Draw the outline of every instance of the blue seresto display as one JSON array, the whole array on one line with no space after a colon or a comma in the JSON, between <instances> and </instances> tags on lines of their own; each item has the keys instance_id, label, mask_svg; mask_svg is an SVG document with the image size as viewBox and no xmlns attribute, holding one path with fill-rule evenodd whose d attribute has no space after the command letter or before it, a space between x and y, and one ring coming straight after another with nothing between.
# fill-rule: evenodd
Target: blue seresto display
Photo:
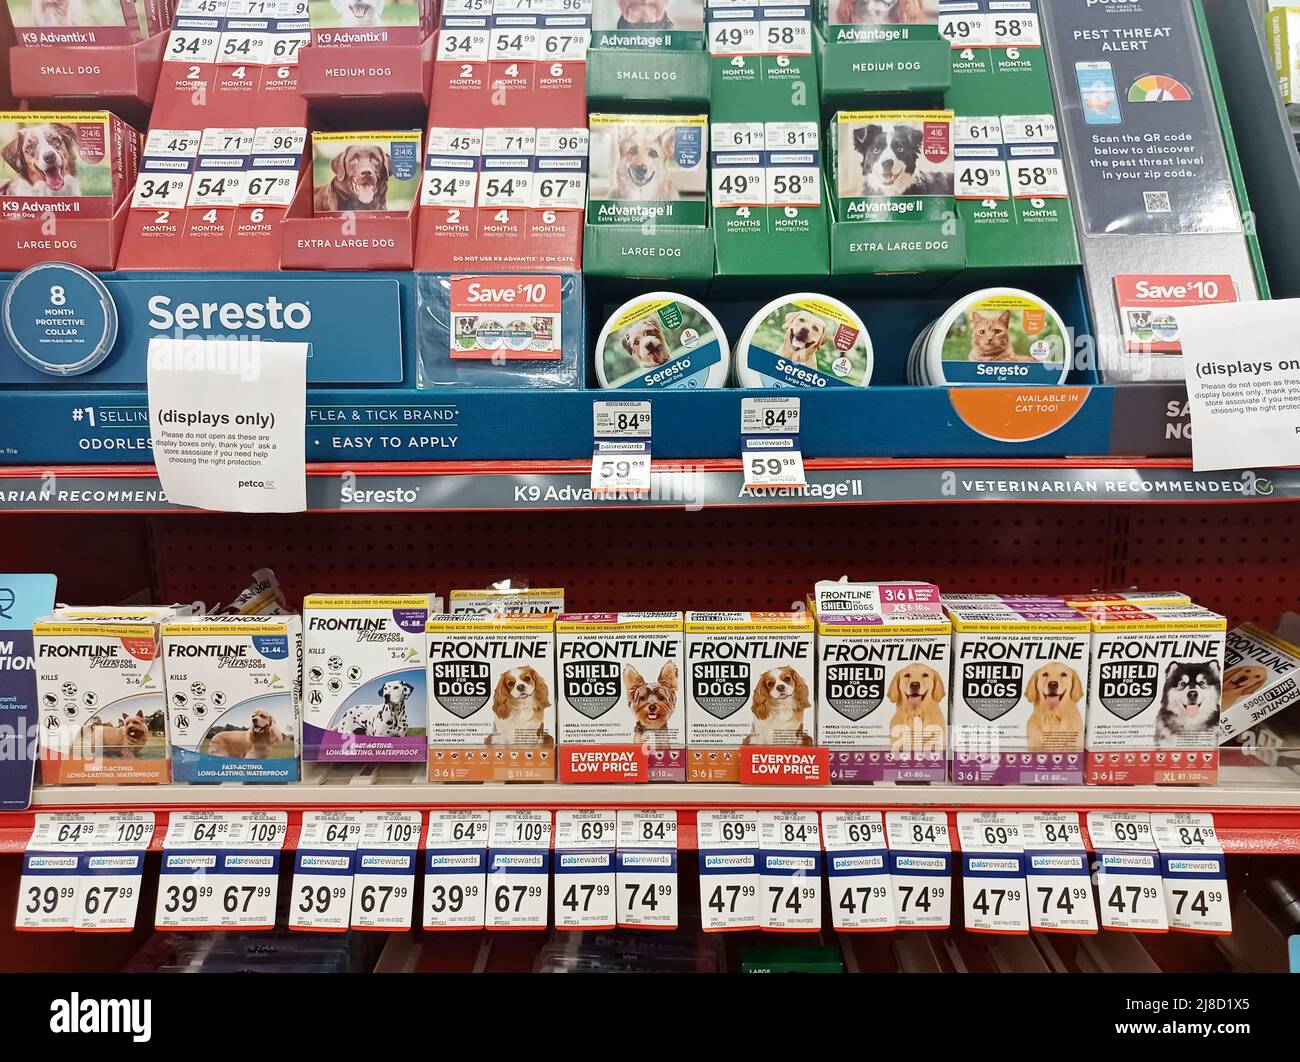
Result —
<instances>
[{"instance_id":1,"label":"blue seresto display","mask_svg":"<svg viewBox=\"0 0 1300 1062\"><path fill-rule=\"evenodd\" d=\"M32 267L16 277L6 290L1 311L5 335L19 357L41 374L58 377L75 376L91 371L107 357L117 337L118 319L114 300L101 280L80 267L62 263L44 263Z\"/></svg>"},{"instance_id":2,"label":"blue seresto display","mask_svg":"<svg viewBox=\"0 0 1300 1062\"><path fill-rule=\"evenodd\" d=\"M730 373L730 349L724 331L713 313L693 299L676 293L652 292L624 303L610 315L595 346L595 372L602 388L706 389L726 387Z\"/></svg>"},{"instance_id":3,"label":"blue seresto display","mask_svg":"<svg viewBox=\"0 0 1300 1062\"><path fill-rule=\"evenodd\" d=\"M308 382L315 385L399 385L415 378L413 276L350 274L302 277L293 275L201 276L166 273L117 273L100 279L73 266L37 266L12 281L4 293L5 342L0 340L0 385L58 386L56 378L77 375L76 385L130 387L146 385L148 347L153 338L208 339L249 344L261 341L308 343Z\"/></svg>"},{"instance_id":4,"label":"blue seresto display","mask_svg":"<svg viewBox=\"0 0 1300 1062\"><path fill-rule=\"evenodd\" d=\"M32 625L38 618L51 614L55 600L56 577L50 574L0 574L0 811L22 811L30 805L37 743L38 708L33 649Z\"/></svg>"},{"instance_id":5,"label":"blue seresto display","mask_svg":"<svg viewBox=\"0 0 1300 1062\"><path fill-rule=\"evenodd\" d=\"M805 388L864 387L870 384L873 368L873 347L867 329L857 314L841 301L820 294L802 293L777 298L763 307L748 323L735 352L735 368L738 385L748 388Z\"/></svg>"}]
</instances>

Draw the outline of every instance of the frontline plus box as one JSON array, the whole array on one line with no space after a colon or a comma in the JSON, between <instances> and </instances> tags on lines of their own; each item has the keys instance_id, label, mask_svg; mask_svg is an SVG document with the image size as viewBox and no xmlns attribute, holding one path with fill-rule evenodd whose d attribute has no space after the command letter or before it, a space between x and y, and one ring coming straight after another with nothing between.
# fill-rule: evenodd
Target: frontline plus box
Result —
<instances>
[{"instance_id":1,"label":"frontline plus box","mask_svg":"<svg viewBox=\"0 0 1300 1062\"><path fill-rule=\"evenodd\" d=\"M687 612L684 620L687 782L735 782L740 780L740 747L747 745L762 747L812 746L815 732L814 623L809 613Z\"/></svg>"},{"instance_id":2,"label":"frontline plus box","mask_svg":"<svg viewBox=\"0 0 1300 1062\"><path fill-rule=\"evenodd\" d=\"M1223 699L1219 739L1222 744L1228 743L1266 719L1300 700L1300 648L1252 624L1247 624L1227 633L1226 637Z\"/></svg>"},{"instance_id":3,"label":"frontline plus box","mask_svg":"<svg viewBox=\"0 0 1300 1062\"><path fill-rule=\"evenodd\" d=\"M686 776L684 744L685 716L679 695L682 651L682 614L678 612L646 612L642 613L569 613L556 618L559 741L561 746L561 781L684 781Z\"/></svg>"},{"instance_id":4,"label":"frontline plus box","mask_svg":"<svg viewBox=\"0 0 1300 1062\"><path fill-rule=\"evenodd\" d=\"M291 782L299 780L297 749L302 657L302 626L299 616L212 615L179 619L162 625L162 639L174 780L181 782Z\"/></svg>"},{"instance_id":5,"label":"frontline plus box","mask_svg":"<svg viewBox=\"0 0 1300 1062\"><path fill-rule=\"evenodd\" d=\"M1219 727L1226 621L1223 616L1196 606L1116 612L1097 611L1091 614L1092 626L1088 708L1086 726L1087 780L1088 784L1213 783L1217 780Z\"/></svg>"},{"instance_id":6,"label":"frontline plus box","mask_svg":"<svg viewBox=\"0 0 1300 1062\"><path fill-rule=\"evenodd\" d=\"M304 599L304 662L303 759L342 762L425 762L427 754L426 719L425 629L429 615L441 611L441 599L430 595L312 595Z\"/></svg>"},{"instance_id":7,"label":"frontline plus box","mask_svg":"<svg viewBox=\"0 0 1300 1062\"><path fill-rule=\"evenodd\" d=\"M816 588L817 658L817 744L831 749L830 776L833 783L892 781L945 781L947 773L947 695L951 626L941 607L938 588L927 583L871 584L819 583Z\"/></svg>"},{"instance_id":8,"label":"frontline plus box","mask_svg":"<svg viewBox=\"0 0 1300 1062\"><path fill-rule=\"evenodd\" d=\"M432 616L427 623L429 780L436 782L555 781L554 616L547 613L516 614Z\"/></svg>"},{"instance_id":9,"label":"frontline plus box","mask_svg":"<svg viewBox=\"0 0 1300 1062\"><path fill-rule=\"evenodd\" d=\"M953 663L950 689L954 783L1082 784L1084 774L1083 742L1091 626L1088 617L1049 599L1024 598L1024 607L1000 601L957 601L944 596L944 604L953 625Z\"/></svg>"},{"instance_id":10,"label":"frontline plus box","mask_svg":"<svg viewBox=\"0 0 1300 1062\"><path fill-rule=\"evenodd\" d=\"M161 607L133 609L61 609L33 625L33 633L41 723L42 780L47 784L112 783L157 783L170 781L164 698L164 672L160 651L160 624L174 616L172 608Z\"/></svg>"}]
</instances>

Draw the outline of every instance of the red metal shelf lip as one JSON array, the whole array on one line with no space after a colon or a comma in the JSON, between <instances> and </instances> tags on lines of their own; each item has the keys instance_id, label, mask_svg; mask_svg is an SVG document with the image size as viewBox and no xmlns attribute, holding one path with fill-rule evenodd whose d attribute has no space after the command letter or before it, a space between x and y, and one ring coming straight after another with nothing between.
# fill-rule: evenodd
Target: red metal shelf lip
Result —
<instances>
[{"instance_id":1,"label":"red metal shelf lip","mask_svg":"<svg viewBox=\"0 0 1300 1062\"><path fill-rule=\"evenodd\" d=\"M1185 458L1105 457L1081 457L1016 459L960 458L808 458L805 467L824 470L964 468L1128 468L1191 469L1191 462ZM591 461L577 460L424 462L308 463L307 475L327 477L345 474L396 476L457 475L527 475L587 472ZM154 478L157 474L153 465L54 465L46 466L0 466L0 480L38 477L45 474L120 479ZM689 467L706 471L727 471L741 468L739 458L711 458L707 459L665 459L653 461L653 467L667 469Z\"/></svg>"}]
</instances>

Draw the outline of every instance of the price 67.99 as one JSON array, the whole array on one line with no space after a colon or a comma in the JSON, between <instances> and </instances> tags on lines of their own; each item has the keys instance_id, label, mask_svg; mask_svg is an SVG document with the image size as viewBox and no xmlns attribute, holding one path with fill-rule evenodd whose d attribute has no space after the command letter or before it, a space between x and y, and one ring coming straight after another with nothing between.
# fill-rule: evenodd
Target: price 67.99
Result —
<instances>
[{"instance_id":1,"label":"price 67.99","mask_svg":"<svg viewBox=\"0 0 1300 1062\"><path fill-rule=\"evenodd\" d=\"M540 899L544 893L540 886L518 884L502 883L494 889L493 900L494 909L500 914L515 913L522 911L526 899Z\"/></svg>"}]
</instances>

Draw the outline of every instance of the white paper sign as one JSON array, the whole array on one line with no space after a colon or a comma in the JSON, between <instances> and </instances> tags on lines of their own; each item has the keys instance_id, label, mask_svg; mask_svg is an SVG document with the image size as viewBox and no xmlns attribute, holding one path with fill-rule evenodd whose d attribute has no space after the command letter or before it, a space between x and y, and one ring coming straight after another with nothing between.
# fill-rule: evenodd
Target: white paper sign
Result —
<instances>
[{"instance_id":1,"label":"white paper sign","mask_svg":"<svg viewBox=\"0 0 1300 1062\"><path fill-rule=\"evenodd\" d=\"M837 930L860 931L892 930L895 926L895 904L882 816L880 811L851 811L823 812L822 827L826 850L826 865L833 925Z\"/></svg>"},{"instance_id":2,"label":"white paper sign","mask_svg":"<svg viewBox=\"0 0 1300 1062\"><path fill-rule=\"evenodd\" d=\"M486 859L489 825L489 812L476 810L430 811L426 842L423 927L428 930L475 929L484 926L486 889Z\"/></svg>"},{"instance_id":3,"label":"white paper sign","mask_svg":"<svg viewBox=\"0 0 1300 1062\"><path fill-rule=\"evenodd\" d=\"M697 839L700 875L700 907L702 927L705 932L759 929L759 878L758 861L759 830L758 813L745 811L700 811L697 816Z\"/></svg>"},{"instance_id":4,"label":"white paper sign","mask_svg":"<svg viewBox=\"0 0 1300 1062\"><path fill-rule=\"evenodd\" d=\"M556 812L554 841L555 911L554 925L558 929L582 929L613 928L617 920L615 889L616 812L612 810L562 810Z\"/></svg>"},{"instance_id":5,"label":"white paper sign","mask_svg":"<svg viewBox=\"0 0 1300 1062\"><path fill-rule=\"evenodd\" d=\"M1193 434L1193 469L1200 471L1300 465L1300 352L1296 351L1295 338L1300 331L1300 299L1217 304L1178 308L1177 325L1187 386Z\"/></svg>"},{"instance_id":6,"label":"white paper sign","mask_svg":"<svg viewBox=\"0 0 1300 1062\"><path fill-rule=\"evenodd\" d=\"M617 814L617 847L616 860L618 925L627 928L675 929L678 924L677 857L677 815L673 810L619 810Z\"/></svg>"},{"instance_id":7,"label":"white paper sign","mask_svg":"<svg viewBox=\"0 0 1300 1062\"><path fill-rule=\"evenodd\" d=\"M306 509L305 430L307 344L264 341L234 335L225 339L191 338L155 338L150 341L147 378L151 437L157 474L170 502L207 509L242 512L298 512Z\"/></svg>"},{"instance_id":8,"label":"white paper sign","mask_svg":"<svg viewBox=\"0 0 1300 1062\"><path fill-rule=\"evenodd\" d=\"M289 924L291 930L343 932L349 928L351 912L356 843L361 833L361 813L349 811L308 811L303 813L302 826L296 851Z\"/></svg>"}]
</instances>

